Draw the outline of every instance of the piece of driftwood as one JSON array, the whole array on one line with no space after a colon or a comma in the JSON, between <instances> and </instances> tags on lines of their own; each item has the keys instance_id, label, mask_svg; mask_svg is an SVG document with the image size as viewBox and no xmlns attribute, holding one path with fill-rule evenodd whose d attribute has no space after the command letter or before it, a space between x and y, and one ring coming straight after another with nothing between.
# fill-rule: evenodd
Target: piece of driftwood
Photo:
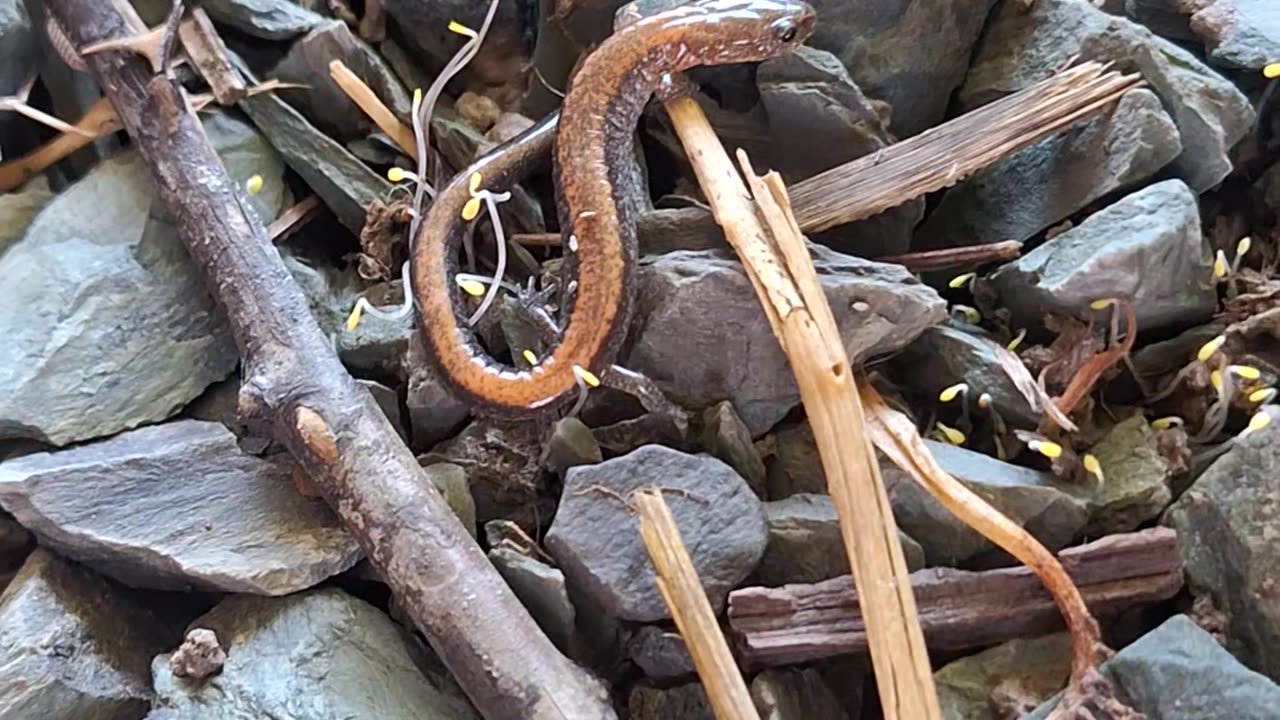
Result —
<instances>
[{"instance_id":1,"label":"piece of driftwood","mask_svg":"<svg viewBox=\"0 0 1280 720\"><path fill-rule=\"evenodd\" d=\"M350 532L357 538L374 566L480 712L487 720L597 720L617 717L602 685L558 652L521 605L442 498L369 393L348 374L314 320L306 300L244 197L208 144L201 125L179 86L131 51L117 48L85 58L154 177L158 193L174 218L179 234L214 296L225 310L242 358L240 415L286 446ZM126 0L48 0L47 7L77 47L123 38L139 21Z\"/></svg>"},{"instance_id":2,"label":"piece of driftwood","mask_svg":"<svg viewBox=\"0 0 1280 720\"><path fill-rule=\"evenodd\" d=\"M757 668L809 661L839 655L865 653L867 641L856 594L848 575L813 584L743 588L730 593L728 619L740 659L746 665ZM926 640L931 650L965 650L1020 637L1040 635L1063 628L1062 616L1047 591L1030 570L1021 566L978 572L941 568L924 569L911 574ZM1182 566L1173 529L1160 527L1132 533L1114 535L1061 552L1059 558L1095 615L1103 615L1172 598L1183 585Z\"/></svg>"},{"instance_id":3,"label":"piece of driftwood","mask_svg":"<svg viewBox=\"0 0 1280 720\"><path fill-rule=\"evenodd\" d=\"M912 199L954 185L976 171L1099 112L1142 83L1139 75L1121 75L1096 62L1086 62L922 133L799 182L791 188L792 203L801 228L808 233L870 217ZM943 167L946 172L922 173L921 166Z\"/></svg>"}]
</instances>

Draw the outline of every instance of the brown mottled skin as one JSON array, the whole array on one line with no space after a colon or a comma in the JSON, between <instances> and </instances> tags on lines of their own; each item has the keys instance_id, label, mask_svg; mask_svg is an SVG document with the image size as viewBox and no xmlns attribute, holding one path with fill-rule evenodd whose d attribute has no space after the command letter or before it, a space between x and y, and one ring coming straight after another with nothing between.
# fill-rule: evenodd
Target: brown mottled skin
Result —
<instances>
[{"instance_id":1,"label":"brown mottled skin","mask_svg":"<svg viewBox=\"0 0 1280 720\"><path fill-rule=\"evenodd\" d=\"M525 417L557 410L576 395L575 364L598 375L611 365L626 332L632 308L637 247L635 232L638 175L631 169L634 130L646 103L670 75L698 66L759 61L784 54L803 42L814 30L814 10L799 0L703 0L639 20L616 32L588 57L572 81L559 114L553 114L459 173L435 198L414 242L412 285L425 336L445 383L478 411L510 417ZM505 365L488 356L456 310L455 253L467 229L460 212L469 198L469 178L478 171L484 188L499 192L520 179L552 143L554 133L554 166L562 237L571 274L577 281L562 338L552 353L529 371Z\"/></svg>"}]
</instances>

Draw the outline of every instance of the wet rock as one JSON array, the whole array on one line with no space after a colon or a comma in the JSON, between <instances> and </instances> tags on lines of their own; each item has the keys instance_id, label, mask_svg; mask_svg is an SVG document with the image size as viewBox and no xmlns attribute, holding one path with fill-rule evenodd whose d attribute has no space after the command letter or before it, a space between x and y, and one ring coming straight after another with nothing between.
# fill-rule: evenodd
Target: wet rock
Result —
<instances>
[{"instance_id":1,"label":"wet rock","mask_svg":"<svg viewBox=\"0 0 1280 720\"><path fill-rule=\"evenodd\" d=\"M817 670L808 668L804 669L770 669L760 673L751 682L750 691L761 720L846 720L851 716Z\"/></svg>"},{"instance_id":2,"label":"wet rock","mask_svg":"<svg viewBox=\"0 0 1280 720\"><path fill-rule=\"evenodd\" d=\"M1196 196L1181 180L1168 180L1137 191L1087 218L1085 221L999 269L989 278L1003 305L1011 312L1016 327L1037 326L1049 312L1085 319L1091 312L1089 303L1100 298L1125 297L1132 303L1141 331L1175 328L1209 320L1216 305L1216 291L1212 282L1212 255L1201 235L1200 216Z\"/></svg>"},{"instance_id":3,"label":"wet rock","mask_svg":"<svg viewBox=\"0 0 1280 720\"><path fill-rule=\"evenodd\" d=\"M556 422L547 449L547 466L554 474L563 475L571 467L600 463L603 459L602 452L591 431L582 421L575 417L566 417Z\"/></svg>"},{"instance_id":4,"label":"wet rock","mask_svg":"<svg viewBox=\"0 0 1280 720\"><path fill-rule=\"evenodd\" d=\"M848 556L841 537L838 516L829 495L797 494L784 499L764 504L769 536L765 553L757 570L758 581L764 586L779 586L790 583L813 583L850 573ZM910 572L924 567L924 550L912 539L900 531L898 535Z\"/></svg>"},{"instance_id":5,"label":"wet rock","mask_svg":"<svg viewBox=\"0 0 1280 720\"><path fill-rule=\"evenodd\" d=\"M380 383L371 380L357 379L356 383L368 389L373 398L402 439L406 439L407 435L402 424L398 396L395 391Z\"/></svg>"},{"instance_id":6,"label":"wet rock","mask_svg":"<svg viewBox=\"0 0 1280 720\"><path fill-rule=\"evenodd\" d=\"M325 18L290 0L204 0L201 5L214 21L233 27L248 35L267 40L286 40L307 32L324 22Z\"/></svg>"},{"instance_id":7,"label":"wet rock","mask_svg":"<svg viewBox=\"0 0 1280 720\"><path fill-rule=\"evenodd\" d=\"M633 345L625 365L659 382L674 401L687 408L705 408L725 399L731 402L754 437L764 432L800 401L789 364L767 322L741 265L726 252L673 252L641 260L638 284L637 318L632 333ZM918 282L901 266L880 264L847 256L811 244L816 267L842 335L851 363L858 364L867 358L902 348L923 330L945 318L944 303L934 290Z\"/></svg>"},{"instance_id":8,"label":"wet rock","mask_svg":"<svg viewBox=\"0 0 1280 720\"><path fill-rule=\"evenodd\" d=\"M471 536L476 537L477 519L476 505L470 490L470 484L466 471L460 466L450 463L436 463L424 467L424 471L444 498L447 504Z\"/></svg>"},{"instance_id":9,"label":"wet rock","mask_svg":"<svg viewBox=\"0 0 1280 720\"><path fill-rule=\"evenodd\" d=\"M999 364L990 346L981 338L956 327L943 325L928 328L897 357L889 361L888 365L905 390L926 403L936 403L941 390L961 382L968 383L971 403L983 392L991 395L993 405L1007 424L1030 429L1038 425L1040 417Z\"/></svg>"},{"instance_id":10,"label":"wet rock","mask_svg":"<svg viewBox=\"0 0 1280 720\"><path fill-rule=\"evenodd\" d=\"M475 506L476 519L481 525L495 519L511 520L533 534L555 511L555 505L541 492L545 489L542 474L542 429L537 423L501 424L484 421L473 421L458 435L438 445L418 460L424 465L439 462L455 463L466 472Z\"/></svg>"},{"instance_id":11,"label":"wet rock","mask_svg":"<svg viewBox=\"0 0 1280 720\"><path fill-rule=\"evenodd\" d=\"M358 236L365 223L365 209L372 201L387 198L392 186L352 154L338 142L327 136L275 93L261 93L244 99L237 103L289 165L353 235ZM233 62L250 83L259 82L244 63L232 55Z\"/></svg>"},{"instance_id":12,"label":"wet rock","mask_svg":"<svg viewBox=\"0 0 1280 720\"><path fill-rule=\"evenodd\" d=\"M1106 480L1095 489L1090 504L1090 518L1084 532L1094 537L1114 533L1131 531L1159 515L1172 500L1169 484L1170 471L1169 464L1159 451L1156 436L1140 413L1120 423L1089 451L1098 459Z\"/></svg>"},{"instance_id":13,"label":"wet rock","mask_svg":"<svg viewBox=\"0 0 1280 720\"><path fill-rule=\"evenodd\" d=\"M926 440L930 452L942 468L1009 518L1023 527L1049 549L1055 551L1067 545L1085 525L1088 518L1086 500L1075 486L1061 482L1050 474L1002 462L981 453ZM923 547L927 564L953 566L995 549L990 542L964 524L890 462L882 461L880 467L898 526Z\"/></svg>"},{"instance_id":14,"label":"wet rock","mask_svg":"<svg viewBox=\"0 0 1280 720\"><path fill-rule=\"evenodd\" d=\"M657 590L654 572L640 536L636 518L620 499L639 489L661 488L710 603L718 611L723 608L727 593L756 567L765 549L767 530L760 502L733 468L710 456L688 454L651 444L624 456L595 465L573 468L566 475L561 503L545 541L548 548L576 593L591 599L605 613L624 620L651 622L669 618L669 612ZM607 488L609 492L592 491L597 487Z\"/></svg>"},{"instance_id":15,"label":"wet rock","mask_svg":"<svg viewBox=\"0 0 1280 720\"><path fill-rule=\"evenodd\" d=\"M401 372L408 377L405 402L413 437L414 448L428 447L453 435L462 425L470 413L469 406L452 394L439 378L437 370L429 359L429 351L415 329L413 336L409 338Z\"/></svg>"},{"instance_id":16,"label":"wet rock","mask_svg":"<svg viewBox=\"0 0 1280 720\"><path fill-rule=\"evenodd\" d=\"M428 3L417 0L386 0L383 5L390 19L405 31L400 35L410 49L425 61L433 74L445 65L467 40L448 29L452 20L472 29L481 28L488 10L488 4L465 0L434 0ZM520 3L504 3L498 5L485 42L462 76L491 87L517 80L523 80L522 65L527 62L523 44L525 14Z\"/></svg>"},{"instance_id":17,"label":"wet rock","mask_svg":"<svg viewBox=\"0 0 1280 720\"><path fill-rule=\"evenodd\" d=\"M891 104L893 117L889 130L899 137L908 137L936 124L944 118L949 97L965 77L973 48L995 0L929 0L912 4L906 13L900 3L889 0L855 3L838 0L819 0L813 3L820 21L808 45L831 52L840 60L867 95ZM928 52L903 52L904 48L927 48Z\"/></svg>"},{"instance_id":18,"label":"wet rock","mask_svg":"<svg viewBox=\"0 0 1280 720\"><path fill-rule=\"evenodd\" d=\"M14 95L36 70L37 50L37 38L22 0L0 0L0 96ZM4 195L0 195L0 252L6 244L4 235L11 230L5 227ZM2 113L0 117L0 137L3 130L15 121L14 113ZM14 154L10 148L0 147L0 161L7 159Z\"/></svg>"},{"instance_id":19,"label":"wet rock","mask_svg":"<svg viewBox=\"0 0 1280 720\"><path fill-rule=\"evenodd\" d=\"M29 181L16 191L0 194L0 254L4 253L9 246L21 238L32 221L37 215L54 197L45 178L41 176ZM1 47L4 41L0 40Z\"/></svg>"},{"instance_id":20,"label":"wet rock","mask_svg":"<svg viewBox=\"0 0 1280 720\"><path fill-rule=\"evenodd\" d=\"M568 652L571 648L574 637L575 609L568 596L564 575L557 569L526 555L509 548L499 547L490 551L488 557L515 594L550 640L563 651Z\"/></svg>"},{"instance_id":21,"label":"wet rock","mask_svg":"<svg viewBox=\"0 0 1280 720\"><path fill-rule=\"evenodd\" d=\"M1070 673L1070 635L1059 633L1036 638L1011 640L976 654L949 663L934 674L939 700L945 720L988 720L993 717L1020 717L1033 710L1065 686Z\"/></svg>"},{"instance_id":22,"label":"wet rock","mask_svg":"<svg viewBox=\"0 0 1280 720\"><path fill-rule=\"evenodd\" d=\"M1101 666L1102 672L1116 687L1117 693L1128 700L1132 708L1150 718L1161 720L1203 720L1207 718L1231 718L1235 720L1266 720L1275 716L1275 708L1280 702L1280 687L1262 675L1251 671L1235 659L1207 633L1184 615L1176 615L1122 650ZM1045 720L1056 703L1056 698L1029 715L1026 720Z\"/></svg>"},{"instance_id":23,"label":"wet rock","mask_svg":"<svg viewBox=\"0 0 1280 720\"><path fill-rule=\"evenodd\" d=\"M157 656L151 666L158 701L146 720L237 720L248 717L274 717L319 720L327 718L431 718L435 720L472 720L479 717L456 685L441 673L436 677L424 674L415 663L418 650L385 614L364 601L332 588L266 599L243 595L230 596L191 625L213 631L220 638L230 639L223 671L202 683L190 683L172 675L167 654Z\"/></svg>"},{"instance_id":24,"label":"wet rock","mask_svg":"<svg viewBox=\"0 0 1280 720\"><path fill-rule=\"evenodd\" d=\"M145 714L152 695L147 670L151 657L173 641L165 625L127 596L123 590L80 566L60 559L45 549L37 549L0 597L0 717L13 719L70 720L135 720Z\"/></svg>"},{"instance_id":25,"label":"wet rock","mask_svg":"<svg viewBox=\"0 0 1280 720\"><path fill-rule=\"evenodd\" d=\"M627 655L643 672L650 679L666 681L693 676L696 672L692 659L682 638L678 632L651 625L646 625L639 628L627 641Z\"/></svg>"},{"instance_id":26,"label":"wet rock","mask_svg":"<svg viewBox=\"0 0 1280 720\"><path fill-rule=\"evenodd\" d=\"M326 20L290 46L289 51L269 75L282 81L308 85L307 90L285 90L280 93L313 124L330 136L345 143L365 136L370 129L377 129L368 117L333 80L329 68L331 62L338 60L365 82L379 99L405 122L411 115L411 99L392 70L370 45L354 35L344 21Z\"/></svg>"},{"instance_id":27,"label":"wet rock","mask_svg":"<svg viewBox=\"0 0 1280 720\"><path fill-rule=\"evenodd\" d=\"M1196 595L1208 595L1226 616L1227 648L1247 665L1273 678L1280 677L1280 595L1274 591L1275 578L1280 577L1280 474L1280 431L1273 426L1235 443L1234 447L1210 466L1170 509L1166 521L1178 531L1178 540L1188 582Z\"/></svg>"},{"instance_id":28,"label":"wet rock","mask_svg":"<svg viewBox=\"0 0 1280 720\"><path fill-rule=\"evenodd\" d=\"M1024 241L1117 189L1128 188L1147 178L1179 156L1182 149L1177 128L1162 108L1158 96L1141 88L1127 93L1111 111L1063 134L1054 135L995 164L948 192L918 232L924 247L953 247L977 242Z\"/></svg>"},{"instance_id":29,"label":"wet rock","mask_svg":"<svg viewBox=\"0 0 1280 720\"><path fill-rule=\"evenodd\" d=\"M229 375L239 361L230 333L155 192L148 168L134 152L126 152L104 162L49 203L0 260L0 306L21 309L0 318L0 437L25 437L60 445L107 435L172 416L211 384ZM260 174L265 188L248 200L264 222L274 218L284 200L283 164L263 139L247 125L219 112L203 116L206 134L234 180Z\"/></svg>"},{"instance_id":30,"label":"wet rock","mask_svg":"<svg viewBox=\"0 0 1280 720\"><path fill-rule=\"evenodd\" d=\"M754 446L749 430L728 402L721 402L703 412L703 427L700 439L701 445L704 450L734 468L758 496L765 497L765 466Z\"/></svg>"},{"instance_id":31,"label":"wet rock","mask_svg":"<svg viewBox=\"0 0 1280 720\"><path fill-rule=\"evenodd\" d=\"M271 594L295 592L351 567L360 557L359 548L321 500L308 500L298 495L289 477L294 463L285 454L262 459L242 453L233 434L220 424L184 419L121 434L109 439L56 452L33 454L0 463L0 505L40 539L41 544L132 586L165 589L197 588L220 591Z\"/></svg>"},{"instance_id":32,"label":"wet rock","mask_svg":"<svg viewBox=\"0 0 1280 720\"><path fill-rule=\"evenodd\" d=\"M1204 41L1211 60L1228 66L1258 70L1280 57L1280 6L1270 0L1171 0L1172 4L1186 12L1195 11L1190 16L1190 29Z\"/></svg>"},{"instance_id":33,"label":"wet rock","mask_svg":"<svg viewBox=\"0 0 1280 720\"><path fill-rule=\"evenodd\" d=\"M201 679L220 671L226 660L226 653L219 643L215 632L203 628L197 628L188 632L181 646L169 656L169 670L175 677Z\"/></svg>"},{"instance_id":34,"label":"wet rock","mask_svg":"<svg viewBox=\"0 0 1280 720\"><path fill-rule=\"evenodd\" d=\"M715 718L701 683L691 683L666 689L652 688L637 685L633 687L628 698L627 720L711 720Z\"/></svg>"},{"instance_id":35,"label":"wet rock","mask_svg":"<svg viewBox=\"0 0 1280 720\"><path fill-rule=\"evenodd\" d=\"M1036 0L1029 9L1019 2L1000 2L989 20L971 68L957 97L963 112L1033 84L1071 58L1115 63L1126 72L1140 72L1177 123L1183 151L1171 168L1198 193L1215 186L1232 170L1228 152L1251 128L1254 113L1245 95L1186 51L1125 18L1107 14L1085 0Z\"/></svg>"}]
</instances>

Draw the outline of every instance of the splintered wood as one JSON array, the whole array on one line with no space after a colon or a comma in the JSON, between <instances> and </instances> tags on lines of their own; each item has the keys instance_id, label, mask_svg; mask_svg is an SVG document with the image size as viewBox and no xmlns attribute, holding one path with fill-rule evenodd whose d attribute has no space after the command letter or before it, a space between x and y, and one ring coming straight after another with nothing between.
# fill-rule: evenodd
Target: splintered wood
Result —
<instances>
[{"instance_id":1,"label":"splintered wood","mask_svg":"<svg viewBox=\"0 0 1280 720\"><path fill-rule=\"evenodd\" d=\"M1142 83L1140 77L1108 71L1103 64L1088 61L925 132L797 183L790 191L797 220L804 231L812 232L870 217L915 198L950 187L976 171L1099 112Z\"/></svg>"}]
</instances>

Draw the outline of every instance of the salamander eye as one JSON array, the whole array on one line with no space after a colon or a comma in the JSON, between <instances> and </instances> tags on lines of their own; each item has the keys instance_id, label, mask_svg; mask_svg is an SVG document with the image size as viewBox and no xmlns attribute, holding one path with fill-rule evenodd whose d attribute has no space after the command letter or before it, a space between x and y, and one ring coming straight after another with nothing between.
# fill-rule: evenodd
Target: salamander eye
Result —
<instances>
[{"instance_id":1,"label":"salamander eye","mask_svg":"<svg viewBox=\"0 0 1280 720\"><path fill-rule=\"evenodd\" d=\"M789 20L779 20L774 25L775 31L779 40L783 43L790 43L797 37L797 30L794 24Z\"/></svg>"}]
</instances>

